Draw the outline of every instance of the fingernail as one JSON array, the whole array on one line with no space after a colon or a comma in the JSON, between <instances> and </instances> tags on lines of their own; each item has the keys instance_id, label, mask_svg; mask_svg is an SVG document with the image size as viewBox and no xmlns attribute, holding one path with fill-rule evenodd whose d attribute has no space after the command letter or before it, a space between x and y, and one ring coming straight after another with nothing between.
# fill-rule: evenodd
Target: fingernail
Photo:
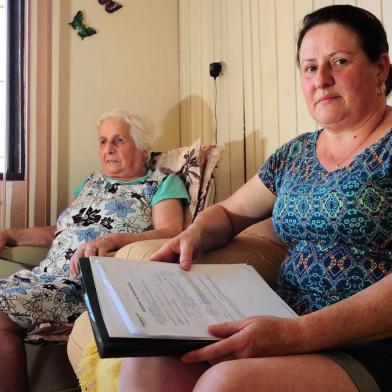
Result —
<instances>
[{"instance_id":1,"label":"fingernail","mask_svg":"<svg viewBox=\"0 0 392 392\"><path fill-rule=\"evenodd\" d=\"M186 354L181 357L181 361L185 363L190 362L189 357L190 359L190 355Z\"/></svg>"},{"instance_id":2,"label":"fingernail","mask_svg":"<svg viewBox=\"0 0 392 392\"><path fill-rule=\"evenodd\" d=\"M182 268L186 270L189 270L191 266L191 263L188 261L182 261L181 264Z\"/></svg>"}]
</instances>

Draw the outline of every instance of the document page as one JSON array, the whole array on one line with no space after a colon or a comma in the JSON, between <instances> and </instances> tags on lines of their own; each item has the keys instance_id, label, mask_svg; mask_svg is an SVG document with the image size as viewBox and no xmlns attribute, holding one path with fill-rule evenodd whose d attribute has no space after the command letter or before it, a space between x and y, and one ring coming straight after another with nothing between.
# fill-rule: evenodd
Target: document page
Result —
<instances>
[{"instance_id":1,"label":"document page","mask_svg":"<svg viewBox=\"0 0 392 392\"><path fill-rule=\"evenodd\" d=\"M159 337L211 339L206 326L215 323L236 320L255 315L272 315L284 317L295 317L295 313L266 283L252 267L245 264L194 265L190 271L183 271L178 264L155 262L121 260L104 257L91 257L95 280L100 277L131 336L150 337Z\"/></svg>"}]
</instances>

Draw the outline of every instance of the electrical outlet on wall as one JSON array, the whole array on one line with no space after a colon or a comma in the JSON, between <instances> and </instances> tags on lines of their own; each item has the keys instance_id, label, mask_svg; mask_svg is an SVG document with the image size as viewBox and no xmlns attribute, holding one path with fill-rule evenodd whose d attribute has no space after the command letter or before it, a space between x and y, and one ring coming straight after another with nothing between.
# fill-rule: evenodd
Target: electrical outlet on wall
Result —
<instances>
[{"instance_id":1,"label":"electrical outlet on wall","mask_svg":"<svg viewBox=\"0 0 392 392\"><path fill-rule=\"evenodd\" d=\"M215 80L218 76L222 76L224 72L223 73L225 66L224 62L214 62L209 64L209 72L210 76L214 78Z\"/></svg>"}]
</instances>

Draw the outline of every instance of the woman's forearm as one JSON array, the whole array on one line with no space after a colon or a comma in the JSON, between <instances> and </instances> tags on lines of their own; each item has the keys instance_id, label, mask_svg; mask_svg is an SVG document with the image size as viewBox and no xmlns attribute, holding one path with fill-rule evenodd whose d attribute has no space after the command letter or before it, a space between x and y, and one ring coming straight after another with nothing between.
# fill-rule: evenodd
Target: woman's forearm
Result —
<instances>
[{"instance_id":1,"label":"woman's forearm","mask_svg":"<svg viewBox=\"0 0 392 392\"><path fill-rule=\"evenodd\" d=\"M203 250L217 247L225 243L228 239L232 237L232 228L230 222L221 206L217 205L213 205L207 209L200 215L196 219L194 223L189 226L188 230L194 230L201 233ZM173 226L168 225L163 227L156 228L148 231L137 233L116 233L110 234L105 238L109 238L115 242L115 247L118 249L132 242L136 242L145 240L171 238L176 236L181 232L181 228L175 225Z\"/></svg>"},{"instance_id":2,"label":"woman's forearm","mask_svg":"<svg viewBox=\"0 0 392 392\"><path fill-rule=\"evenodd\" d=\"M201 236L201 246L204 251L221 246L239 233L247 227L255 223L270 217L272 212L276 197L260 180L256 175L231 196L227 199L208 208L199 214L190 228L195 227Z\"/></svg>"},{"instance_id":3,"label":"woman's forearm","mask_svg":"<svg viewBox=\"0 0 392 392\"><path fill-rule=\"evenodd\" d=\"M166 228L160 228L138 233L113 233L103 237L102 239L109 238L115 242L115 248L118 249L130 243L147 240L158 239L164 239L171 238L180 233L179 231L171 229L170 226Z\"/></svg>"},{"instance_id":4,"label":"woman's forearm","mask_svg":"<svg viewBox=\"0 0 392 392\"><path fill-rule=\"evenodd\" d=\"M7 229L3 231L7 239L6 244L8 246L29 245L36 246L50 246L53 240L55 232L55 226L43 226L45 227L25 228L15 228Z\"/></svg>"},{"instance_id":5,"label":"woman's forearm","mask_svg":"<svg viewBox=\"0 0 392 392\"><path fill-rule=\"evenodd\" d=\"M205 251L219 247L223 245L233 237L236 233L233 227L233 225L224 207L222 207L220 203L213 205L202 212L195 220L188 230L193 230L200 235L202 251Z\"/></svg>"},{"instance_id":6,"label":"woman's forearm","mask_svg":"<svg viewBox=\"0 0 392 392\"><path fill-rule=\"evenodd\" d=\"M392 273L378 282L356 294L344 300L315 312L302 316L298 320L301 332L300 352L311 352L348 343L380 339L392 336L392 303L390 299L392 295Z\"/></svg>"}]
</instances>

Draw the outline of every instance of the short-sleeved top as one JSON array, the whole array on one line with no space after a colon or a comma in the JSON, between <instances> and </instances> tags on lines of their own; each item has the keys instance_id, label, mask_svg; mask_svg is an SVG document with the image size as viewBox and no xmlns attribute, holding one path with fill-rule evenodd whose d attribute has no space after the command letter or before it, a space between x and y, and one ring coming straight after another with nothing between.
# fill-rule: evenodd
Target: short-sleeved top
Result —
<instances>
[{"instance_id":1,"label":"short-sleeved top","mask_svg":"<svg viewBox=\"0 0 392 392\"><path fill-rule=\"evenodd\" d=\"M161 182L157 188L151 199L151 205L154 205L160 201L173 198L183 200L184 204L189 202L189 197L184 184L182 180L175 174L169 174L165 179L165 181ZM106 181L111 184L116 184L127 185L140 184L146 181L146 179L150 178L153 174L152 170L148 170L148 173L143 177L136 180L130 181L119 181L103 175ZM73 193L75 197L79 196L82 190L88 179L87 176L76 188Z\"/></svg>"},{"instance_id":2,"label":"short-sleeved top","mask_svg":"<svg viewBox=\"0 0 392 392\"><path fill-rule=\"evenodd\" d=\"M288 253L281 267L278 279L278 293L297 313L304 314L317 310L346 298L377 282L392 271L392 239L391 235L392 217L392 154L392 128L379 140L356 157L349 166L329 172L319 163L316 153L316 142L321 131L302 134L277 150L262 166L259 171L260 180L277 196L273 211L273 222L275 230L288 247Z\"/></svg>"},{"instance_id":3,"label":"short-sleeved top","mask_svg":"<svg viewBox=\"0 0 392 392\"><path fill-rule=\"evenodd\" d=\"M152 214L152 207L158 202L168 198L188 200L188 195L184 185L179 177L174 174L167 174L157 170L148 172L146 176L135 181L123 182L106 177L102 172L94 172L87 178L79 188L77 198L60 215L57 222L55 237L46 259L41 262L38 269L59 276L69 274L69 261L80 244L92 241L103 235L111 233L138 233L153 229Z\"/></svg>"},{"instance_id":4,"label":"short-sleeved top","mask_svg":"<svg viewBox=\"0 0 392 392\"><path fill-rule=\"evenodd\" d=\"M80 186L76 198L60 215L57 222L55 237L47 256L34 270L21 270L7 279L0 279L0 309L21 327L31 329L38 324L47 322L61 324L73 322L85 309L79 278L70 274L70 261L78 246L110 233L139 233L153 228L152 213L153 206L160 201L168 198L188 200L186 189L179 177L156 170L135 181L123 182L110 179L99 172L92 173Z\"/></svg>"}]
</instances>

